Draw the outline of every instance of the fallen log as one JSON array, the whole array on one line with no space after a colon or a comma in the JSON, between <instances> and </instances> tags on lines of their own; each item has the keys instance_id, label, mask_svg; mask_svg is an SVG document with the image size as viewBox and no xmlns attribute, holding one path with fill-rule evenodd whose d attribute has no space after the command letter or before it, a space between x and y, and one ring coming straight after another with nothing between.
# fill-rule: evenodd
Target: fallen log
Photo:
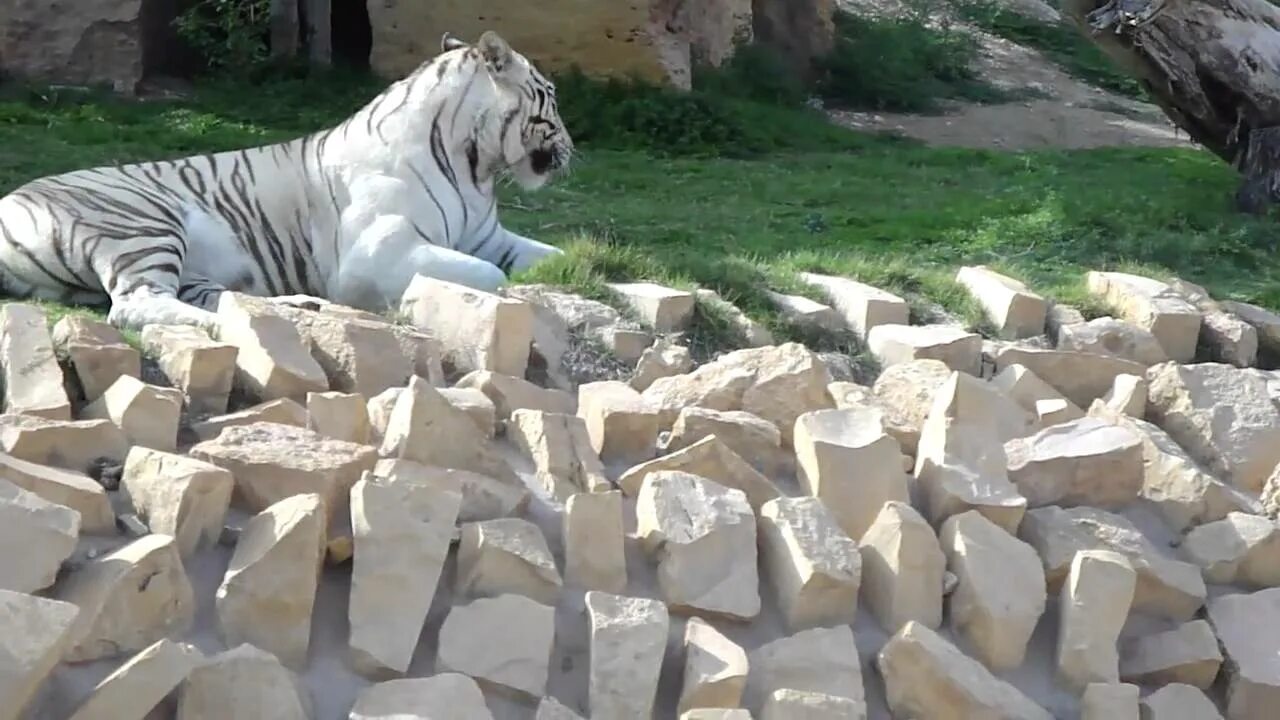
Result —
<instances>
[{"instance_id":1,"label":"fallen log","mask_svg":"<svg viewBox=\"0 0 1280 720\"><path fill-rule=\"evenodd\" d=\"M1265 0L1063 0L1062 12L1094 41L1104 53L1143 82L1152 100L1191 138L1236 168L1243 177L1236 195L1237 206L1245 212L1262 213L1280 200L1280 9Z\"/></svg>"}]
</instances>

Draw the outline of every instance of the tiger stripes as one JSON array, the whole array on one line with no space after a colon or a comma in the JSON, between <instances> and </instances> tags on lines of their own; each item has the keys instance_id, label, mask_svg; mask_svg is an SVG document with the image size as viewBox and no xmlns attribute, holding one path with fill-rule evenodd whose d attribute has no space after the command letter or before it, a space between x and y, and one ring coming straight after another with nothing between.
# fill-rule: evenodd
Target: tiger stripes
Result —
<instances>
[{"instance_id":1,"label":"tiger stripes","mask_svg":"<svg viewBox=\"0 0 1280 720\"><path fill-rule=\"evenodd\" d=\"M487 31L474 46L445 35L439 54L388 88L336 126L282 143L189 157L85 169L34 179L0 199L0 291L11 297L47 299L76 304L109 303L111 324L134 330L155 322L216 327L214 311L224 289L273 298L286 303L334 301L377 312L395 304L416 273L494 290L508 275L560 251L504 228L498 217L495 180L507 173L525 188L536 189L569 164L574 146L558 112L554 85L496 34Z\"/></svg>"}]
</instances>

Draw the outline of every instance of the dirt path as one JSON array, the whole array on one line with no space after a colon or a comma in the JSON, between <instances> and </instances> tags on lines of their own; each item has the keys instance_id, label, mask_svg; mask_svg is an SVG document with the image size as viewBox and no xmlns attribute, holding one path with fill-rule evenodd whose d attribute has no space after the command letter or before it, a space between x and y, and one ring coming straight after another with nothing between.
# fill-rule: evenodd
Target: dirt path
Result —
<instances>
[{"instance_id":1,"label":"dirt path","mask_svg":"<svg viewBox=\"0 0 1280 720\"><path fill-rule=\"evenodd\" d=\"M943 113L935 115L830 111L833 120L843 125L865 131L891 131L933 145L988 149L1021 150L1044 148L1079 149L1116 146L1195 147L1188 137L1174 126L1157 107L1090 86L1070 76L1041 53L972 27L964 28L978 37L982 53L976 69L983 80L998 88L1014 92L1034 93L1038 99L991 105L960 102L948 102ZM894 14L903 10L897 0L840 0L840 6L864 14ZM1033 16L1053 23L1058 12L1038 0L1005 0Z\"/></svg>"}]
</instances>

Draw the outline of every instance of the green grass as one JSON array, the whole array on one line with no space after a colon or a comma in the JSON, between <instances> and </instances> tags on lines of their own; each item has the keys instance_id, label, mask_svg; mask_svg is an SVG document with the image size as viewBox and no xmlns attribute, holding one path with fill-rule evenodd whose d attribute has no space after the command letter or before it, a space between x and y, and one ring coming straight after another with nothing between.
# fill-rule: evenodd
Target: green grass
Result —
<instances>
[{"instance_id":1,"label":"green grass","mask_svg":"<svg viewBox=\"0 0 1280 720\"><path fill-rule=\"evenodd\" d=\"M1037 49L1071 75L1089 84L1132 98L1145 98L1145 92L1140 82L1120 69L1095 45L1065 19L1056 24L1047 24L987 0L962 0L954 6L960 17L993 34L1021 45Z\"/></svg>"},{"instance_id":2,"label":"green grass","mask_svg":"<svg viewBox=\"0 0 1280 720\"><path fill-rule=\"evenodd\" d=\"M939 307L980 330L986 327L982 314L952 280L959 263L985 263L1025 279L1039 291L1097 314L1105 310L1088 301L1081 281L1087 269L1124 268L1203 283L1215 294L1280 308L1280 268L1273 260L1280 236L1273 222L1234 215L1230 203L1236 180L1233 170L1203 152L1140 149L1015 153L925 148L910 142L857 134L828 125L810 110L757 103L739 93L701 91L685 97L657 91L647 96L627 95L625 85L605 86L561 82L562 105L583 150L572 175L537 193L503 190L503 219L512 229L565 247L568 255L534 269L518 280L556 283L602 298L608 281L643 278L714 289L790 339L807 336L777 319L764 294L766 288L814 295L795 280L795 271L808 270L851 276L911 297L916 320L929 320ZM191 101L130 103L88 95L10 89L0 102L0 193L38 175L109 162L162 158L271 142L337 122L378 88L363 78L337 77L273 81L256 87L206 82ZM704 357L725 344L729 332L722 318L703 308L693 342ZM687 133L665 123L669 107L692 121L698 107L709 113ZM828 347L853 354L860 351L849 338L825 338ZM608 108L618 98L634 102L629 112Z\"/></svg>"}]
</instances>

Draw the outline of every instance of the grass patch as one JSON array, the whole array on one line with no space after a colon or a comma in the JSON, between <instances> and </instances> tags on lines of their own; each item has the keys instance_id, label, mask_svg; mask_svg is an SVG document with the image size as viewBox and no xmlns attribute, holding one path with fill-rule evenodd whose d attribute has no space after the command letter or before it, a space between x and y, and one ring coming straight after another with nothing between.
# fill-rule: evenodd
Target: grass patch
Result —
<instances>
[{"instance_id":1,"label":"grass patch","mask_svg":"<svg viewBox=\"0 0 1280 720\"><path fill-rule=\"evenodd\" d=\"M1118 67L1095 45L1065 19L1056 24L1050 24L1027 16L988 0L964 0L954 6L960 17L993 34L1024 46L1035 48L1070 74L1087 83L1127 97L1141 99L1146 96L1141 82Z\"/></svg>"}]
</instances>

